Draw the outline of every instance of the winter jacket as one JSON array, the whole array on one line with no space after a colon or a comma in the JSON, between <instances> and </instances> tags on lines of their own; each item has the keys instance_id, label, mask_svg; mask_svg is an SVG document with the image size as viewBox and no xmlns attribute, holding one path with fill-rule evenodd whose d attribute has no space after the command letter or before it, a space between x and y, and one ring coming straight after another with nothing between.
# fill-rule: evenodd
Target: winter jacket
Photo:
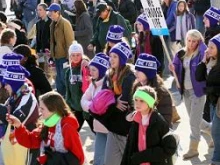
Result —
<instances>
[{"instance_id":1,"label":"winter jacket","mask_svg":"<svg viewBox=\"0 0 220 165\"><path fill-rule=\"evenodd\" d=\"M20 1L19 3L23 10L22 17L23 15L23 17L27 22L27 23L29 22L36 17L36 11L35 11L37 7L38 1L36 0L17 0Z\"/></svg>"},{"instance_id":2,"label":"winter jacket","mask_svg":"<svg viewBox=\"0 0 220 165\"><path fill-rule=\"evenodd\" d=\"M5 104L3 105L2 103L0 106L0 120L5 124L9 123L6 120L6 114L8 113L7 106L10 105L11 109L11 114L12 114L18 118L21 122L25 122L25 125L29 131L34 129L36 125L35 125L38 119L39 115L37 100L33 93L29 90L26 91L21 93L18 98L14 99L16 98L13 96L9 97Z\"/></svg>"},{"instance_id":3,"label":"winter jacket","mask_svg":"<svg viewBox=\"0 0 220 165\"><path fill-rule=\"evenodd\" d=\"M138 137L139 125L140 124L135 121L132 122L131 129L130 129L128 137L127 142L122 160L121 165L140 165L141 163L148 162L152 165L172 165L172 161L171 159L172 155L176 152L177 146L175 138L171 135L167 136L164 139L163 136L169 132L169 127L160 114L158 114L155 110L151 115L148 127L146 133L146 141L147 149L143 151L139 152L138 147Z\"/></svg>"},{"instance_id":4,"label":"winter jacket","mask_svg":"<svg viewBox=\"0 0 220 165\"><path fill-rule=\"evenodd\" d=\"M61 125L63 140L63 145L65 149L71 152L80 160L80 164L82 165L84 162L84 155L82 147L82 145L79 134L77 130L79 126L79 125L75 117L71 115L64 117L61 120ZM21 125L20 127L15 129L15 136L19 144L27 148L31 148L34 149L40 148L42 140L40 136L40 131L41 133L42 128L37 128L31 132L28 131L25 127L26 126ZM54 148L54 144L57 142L53 138L55 134L56 126L52 127L49 127L48 134L48 139L45 143L49 142L50 140L49 146Z\"/></svg>"},{"instance_id":5,"label":"winter jacket","mask_svg":"<svg viewBox=\"0 0 220 165\"><path fill-rule=\"evenodd\" d=\"M172 0L170 5L167 10L165 14L166 21L167 27L168 27L171 39L171 41L175 41L176 27L175 16L176 18L176 10L177 2L174 0Z\"/></svg>"},{"instance_id":6,"label":"winter jacket","mask_svg":"<svg viewBox=\"0 0 220 165\"><path fill-rule=\"evenodd\" d=\"M94 34L90 42L92 45L96 46L96 53L102 52L104 50L106 43L106 37L108 30L111 25L120 25L125 29L124 33L124 37L130 38L130 36L127 25L126 24L125 19L118 13L112 10L110 10L110 17L105 20L103 20L99 17L96 23L95 30Z\"/></svg>"},{"instance_id":7,"label":"winter jacket","mask_svg":"<svg viewBox=\"0 0 220 165\"><path fill-rule=\"evenodd\" d=\"M51 56L57 59L63 58L67 58L68 56L68 51L69 47L74 39L74 35L72 27L69 21L64 18L61 15L57 22L53 21L52 22L50 26L50 38L51 36L50 42L50 46Z\"/></svg>"},{"instance_id":8,"label":"winter jacket","mask_svg":"<svg viewBox=\"0 0 220 165\"><path fill-rule=\"evenodd\" d=\"M47 16L45 20L39 20L36 24L36 52L39 53L45 53L45 49L49 49L50 51L50 29L51 19L48 17Z\"/></svg>"},{"instance_id":9,"label":"winter jacket","mask_svg":"<svg viewBox=\"0 0 220 165\"><path fill-rule=\"evenodd\" d=\"M209 101L214 105L216 105L218 98L219 96L220 98L220 66L219 64L213 67L210 71L208 75L207 76L207 71L206 64L202 62L198 65L198 66L196 70L196 80L199 81L206 81L206 88L204 88L205 91L207 95Z\"/></svg>"},{"instance_id":10,"label":"winter jacket","mask_svg":"<svg viewBox=\"0 0 220 165\"><path fill-rule=\"evenodd\" d=\"M104 79L104 78L98 81L94 82L96 86L96 88L93 83L90 83L90 84L88 88L84 94L83 95L81 101L81 105L83 110L87 112L89 111L89 107L92 101L92 100L96 95L102 88L103 83ZM95 132L108 133L108 131L98 120L94 119L93 123L94 129Z\"/></svg>"},{"instance_id":11,"label":"winter jacket","mask_svg":"<svg viewBox=\"0 0 220 165\"><path fill-rule=\"evenodd\" d=\"M200 42L198 50L199 48L198 54L191 58L190 65L190 72L191 80L194 92L197 97L200 97L204 95L204 93L205 81L200 82L196 80L195 73L196 73L196 69L198 65L202 60L203 59L206 48L206 45L202 42ZM175 70L178 80L180 84L180 94L183 94L184 90L184 77L185 73L183 65L183 56L185 55L185 51L182 49L176 54L173 60L173 65L175 66Z\"/></svg>"},{"instance_id":12,"label":"winter jacket","mask_svg":"<svg viewBox=\"0 0 220 165\"><path fill-rule=\"evenodd\" d=\"M206 29L204 36L205 40L205 44L208 45L209 40L216 35L220 33L220 25L218 25L214 27L210 27Z\"/></svg>"},{"instance_id":13,"label":"winter jacket","mask_svg":"<svg viewBox=\"0 0 220 165\"><path fill-rule=\"evenodd\" d=\"M74 34L75 32L75 37L79 44L80 43L82 45L84 52L90 59L93 58L93 51L89 51L87 48L93 35L93 28L91 19L88 13L89 12L83 12L76 20L75 29Z\"/></svg>"},{"instance_id":14,"label":"winter jacket","mask_svg":"<svg viewBox=\"0 0 220 165\"><path fill-rule=\"evenodd\" d=\"M115 104L111 104L108 108L106 113L100 116L92 113L90 110L90 112L93 116L95 118L101 122L108 130L116 134L123 136L127 136L128 132L129 132L130 126L131 123L126 120L126 116L129 112L129 107L126 111L122 111L120 110L116 107L117 103L117 101ZM133 83L135 79L134 73L131 70L126 73L122 82L122 86L121 100L126 101L127 101L130 107L132 106L132 95L131 91L132 89ZM109 78L110 77L106 76L103 85L103 89L111 89L110 85ZM115 99L118 100L116 99L120 96L119 95L115 95Z\"/></svg>"},{"instance_id":15,"label":"winter jacket","mask_svg":"<svg viewBox=\"0 0 220 165\"><path fill-rule=\"evenodd\" d=\"M203 15L207 9L208 10L210 7L210 0L195 0L194 2L194 6L195 14L199 15Z\"/></svg>"},{"instance_id":16,"label":"winter jacket","mask_svg":"<svg viewBox=\"0 0 220 165\"><path fill-rule=\"evenodd\" d=\"M119 5L118 10L122 16L130 22L130 24L134 24L136 20L137 15L136 8L133 2L134 1L128 0L120 0L120 4Z\"/></svg>"}]
</instances>

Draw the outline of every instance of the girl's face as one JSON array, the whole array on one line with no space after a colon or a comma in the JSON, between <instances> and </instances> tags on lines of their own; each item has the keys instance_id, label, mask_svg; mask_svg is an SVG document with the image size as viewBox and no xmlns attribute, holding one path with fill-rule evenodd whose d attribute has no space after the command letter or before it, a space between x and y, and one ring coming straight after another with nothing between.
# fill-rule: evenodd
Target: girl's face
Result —
<instances>
[{"instance_id":1,"label":"girl's face","mask_svg":"<svg viewBox=\"0 0 220 165\"><path fill-rule=\"evenodd\" d=\"M97 78L98 80L99 75L99 71L96 67L92 66L89 66L89 69L91 77L96 80Z\"/></svg>"},{"instance_id":2,"label":"girl's face","mask_svg":"<svg viewBox=\"0 0 220 165\"><path fill-rule=\"evenodd\" d=\"M143 23L142 25L140 22L136 22L137 31L140 32L144 31Z\"/></svg>"},{"instance_id":3,"label":"girl's face","mask_svg":"<svg viewBox=\"0 0 220 165\"><path fill-rule=\"evenodd\" d=\"M40 101L39 104L39 110L42 115L42 118L45 119L49 118L52 114L53 116L53 113L49 111L47 107L46 106L43 101Z\"/></svg>"},{"instance_id":4,"label":"girl's face","mask_svg":"<svg viewBox=\"0 0 220 165\"><path fill-rule=\"evenodd\" d=\"M139 71L136 70L135 73L136 78L138 81L139 82L143 85L146 85L147 83L147 77L143 72Z\"/></svg>"},{"instance_id":5,"label":"girl's face","mask_svg":"<svg viewBox=\"0 0 220 165\"><path fill-rule=\"evenodd\" d=\"M183 13L185 9L185 5L182 1L181 3L179 3L178 7L178 11L182 13L182 11Z\"/></svg>"},{"instance_id":6,"label":"girl's face","mask_svg":"<svg viewBox=\"0 0 220 165\"><path fill-rule=\"evenodd\" d=\"M80 62L82 59L82 54L80 53L72 53L69 57L70 63L76 63L76 64Z\"/></svg>"},{"instance_id":7,"label":"girl's face","mask_svg":"<svg viewBox=\"0 0 220 165\"><path fill-rule=\"evenodd\" d=\"M12 96L13 91L11 85L7 84L6 83L4 88L6 89L10 96Z\"/></svg>"},{"instance_id":8,"label":"girl's face","mask_svg":"<svg viewBox=\"0 0 220 165\"><path fill-rule=\"evenodd\" d=\"M204 17L203 22L204 22L204 26L207 28L211 27L210 26L210 22L208 18L206 17Z\"/></svg>"},{"instance_id":9,"label":"girl's face","mask_svg":"<svg viewBox=\"0 0 220 165\"><path fill-rule=\"evenodd\" d=\"M143 114L148 114L150 110L149 106L148 105L145 101L138 97L136 97L134 101L134 106L136 111L141 112Z\"/></svg>"},{"instance_id":10,"label":"girl's face","mask_svg":"<svg viewBox=\"0 0 220 165\"><path fill-rule=\"evenodd\" d=\"M199 41L195 39L190 36L189 35L186 41L186 43L188 51L191 51L192 52L196 50L198 46L199 42Z\"/></svg>"},{"instance_id":11,"label":"girl's face","mask_svg":"<svg viewBox=\"0 0 220 165\"><path fill-rule=\"evenodd\" d=\"M213 42L209 42L208 45L207 52L209 57L217 58L217 56L218 50L216 46Z\"/></svg>"},{"instance_id":12,"label":"girl's face","mask_svg":"<svg viewBox=\"0 0 220 165\"><path fill-rule=\"evenodd\" d=\"M112 52L113 53L110 53L109 57L111 58L109 59L110 61L111 68L116 69L120 68L119 67L119 58L117 54Z\"/></svg>"}]
</instances>

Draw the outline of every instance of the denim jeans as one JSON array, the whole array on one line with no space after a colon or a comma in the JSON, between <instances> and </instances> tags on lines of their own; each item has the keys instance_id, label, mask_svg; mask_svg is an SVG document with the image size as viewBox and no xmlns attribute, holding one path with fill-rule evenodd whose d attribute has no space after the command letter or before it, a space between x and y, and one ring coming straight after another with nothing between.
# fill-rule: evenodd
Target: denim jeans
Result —
<instances>
[{"instance_id":1,"label":"denim jeans","mask_svg":"<svg viewBox=\"0 0 220 165\"><path fill-rule=\"evenodd\" d=\"M203 21L203 15L200 15L196 14L195 18L196 16L196 29L202 33L200 34L204 34L205 30L204 24Z\"/></svg>"},{"instance_id":2,"label":"denim jeans","mask_svg":"<svg viewBox=\"0 0 220 165\"><path fill-rule=\"evenodd\" d=\"M97 132L95 138L95 146L94 157L94 161L93 165L104 165L105 149L106 148L107 134L103 133L101 133Z\"/></svg>"},{"instance_id":3,"label":"denim jeans","mask_svg":"<svg viewBox=\"0 0 220 165\"><path fill-rule=\"evenodd\" d=\"M214 150L212 159L212 163L216 165L220 165L220 118L217 116L216 111L215 111L212 122L212 136L214 143Z\"/></svg>"},{"instance_id":4,"label":"denim jeans","mask_svg":"<svg viewBox=\"0 0 220 165\"><path fill-rule=\"evenodd\" d=\"M216 110L216 106L214 106L214 105L210 103L210 107L209 105L210 109L210 118L211 122L212 122L214 115L214 114Z\"/></svg>"},{"instance_id":5,"label":"denim jeans","mask_svg":"<svg viewBox=\"0 0 220 165\"><path fill-rule=\"evenodd\" d=\"M63 96L65 96L66 91L65 80L64 81L65 77L65 69L63 68L63 64L68 61L67 60L66 58L61 58L59 59L55 59L56 70L57 72L56 79L55 83L56 81L56 84L57 92L61 94Z\"/></svg>"}]
</instances>

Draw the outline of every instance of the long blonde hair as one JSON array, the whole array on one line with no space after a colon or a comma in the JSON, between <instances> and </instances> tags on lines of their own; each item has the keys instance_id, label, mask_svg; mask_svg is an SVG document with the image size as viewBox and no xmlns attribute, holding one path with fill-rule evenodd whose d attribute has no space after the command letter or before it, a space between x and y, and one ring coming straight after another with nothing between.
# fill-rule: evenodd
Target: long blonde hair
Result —
<instances>
[{"instance_id":1,"label":"long blonde hair","mask_svg":"<svg viewBox=\"0 0 220 165\"><path fill-rule=\"evenodd\" d=\"M195 49L193 53L194 57L197 55L198 55L199 47L200 42L204 42L204 38L201 33L197 30L195 29L191 29L193 30L189 30L186 35L186 39L185 43L186 41L185 45L186 45L184 49L185 51L185 56L184 54L183 58L187 55L189 55L189 52L187 46L187 38L190 37L193 39L198 41L198 45L196 49Z\"/></svg>"}]
</instances>

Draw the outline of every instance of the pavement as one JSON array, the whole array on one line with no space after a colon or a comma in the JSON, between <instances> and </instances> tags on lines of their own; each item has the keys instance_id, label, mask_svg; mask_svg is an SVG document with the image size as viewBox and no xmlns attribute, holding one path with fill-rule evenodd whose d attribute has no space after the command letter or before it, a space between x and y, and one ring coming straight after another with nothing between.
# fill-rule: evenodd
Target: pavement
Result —
<instances>
[{"instance_id":1,"label":"pavement","mask_svg":"<svg viewBox=\"0 0 220 165\"><path fill-rule=\"evenodd\" d=\"M180 139L180 145L178 153L179 155L176 161L175 165L209 165L212 155L213 151L213 147L211 150L208 146L210 140L209 136L203 133L202 132L201 141L199 145L199 156L185 161L182 159L182 155L188 150L189 140L190 131L189 126L189 120L184 103L182 102L178 102L181 104L177 106L177 110L181 118L182 119L178 122L174 124L173 129L174 129L176 134L179 135ZM87 123L84 123L82 130L80 132L83 144L83 148L88 162L92 161L93 160L94 150L94 135L91 131ZM171 86L173 78L169 77L165 82L165 85L169 88L171 88Z\"/></svg>"}]
</instances>

